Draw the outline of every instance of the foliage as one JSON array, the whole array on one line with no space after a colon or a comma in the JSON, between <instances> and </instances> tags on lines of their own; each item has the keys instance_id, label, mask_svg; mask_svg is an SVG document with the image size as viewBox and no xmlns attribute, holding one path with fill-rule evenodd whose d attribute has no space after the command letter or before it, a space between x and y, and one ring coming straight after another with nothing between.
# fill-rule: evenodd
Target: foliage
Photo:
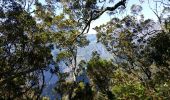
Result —
<instances>
[{"instance_id":1,"label":"foliage","mask_svg":"<svg viewBox=\"0 0 170 100\"><path fill-rule=\"evenodd\" d=\"M1 6L3 16L1 16L0 21L1 19L0 34L0 60L1 58L0 65L0 86L1 84L0 91L0 95L1 99L21 99L21 98L25 99L34 98L38 98L41 92L44 85L44 80L43 70L46 69L52 60L52 57L50 53L50 49L46 47L46 42L41 38L41 34L42 30L41 32L38 26L37 28L36 22L32 16L31 16L24 10L22 8L19 4L13 1L9 1L5 6L3 9ZM43 85L40 85L40 81L43 84Z\"/></svg>"},{"instance_id":2,"label":"foliage","mask_svg":"<svg viewBox=\"0 0 170 100\"><path fill-rule=\"evenodd\" d=\"M88 78L92 81L90 82L95 88L95 89L105 95L106 95L106 98L111 99L115 98L114 97L114 96L111 92L110 87L112 83L113 85L112 81L113 73L114 73L114 69L115 69L112 62L110 61L103 60L99 57L97 56L99 55L94 52L92 59L88 62L87 67L87 75L90 77Z\"/></svg>"},{"instance_id":3,"label":"foliage","mask_svg":"<svg viewBox=\"0 0 170 100\"><path fill-rule=\"evenodd\" d=\"M116 70L113 77L113 80L114 84L113 82L112 92L116 95L117 99L146 99L147 97L147 92L145 88L140 82L137 77L136 78L133 74L129 74L122 71L118 69L119 70Z\"/></svg>"},{"instance_id":4,"label":"foliage","mask_svg":"<svg viewBox=\"0 0 170 100\"><path fill-rule=\"evenodd\" d=\"M127 80L121 83L118 83L118 85L113 86L113 92L115 92L120 99L137 99L141 98L145 99L152 98L159 99L161 98L166 99L170 97L166 94L169 94L169 90L164 88L164 86L166 87L169 82L169 55L169 29L166 28L168 24L168 18L164 20L165 24L163 25L166 27L159 30L154 30L154 28L156 24L155 22L149 19L145 20L142 18L138 21L135 16L131 16L131 17L128 16L120 20L120 19L114 17L111 21L104 25L99 26L101 27L96 27L95 29L98 33L97 38L98 36L98 42L100 42L104 44L107 50L111 53L112 53L115 58L113 62L117 64L118 68L122 70L123 76L129 76L125 79L127 79L132 75L137 78L137 80L135 84L132 80L132 79L129 81ZM129 84L123 84L127 82ZM119 77L117 75L117 77L115 79ZM164 89L166 90L161 90ZM133 92L132 94L130 93Z\"/></svg>"},{"instance_id":5,"label":"foliage","mask_svg":"<svg viewBox=\"0 0 170 100\"><path fill-rule=\"evenodd\" d=\"M144 18L144 15L141 15L142 7L143 6L135 4L130 8L132 15L128 15L121 19L113 17L108 23L96 27L95 29L97 33L97 41L103 44L114 58L110 61L102 59L97 52L93 52L92 57L89 61L84 61L78 62L77 51L80 48L87 46L89 42L86 38L85 33L89 33L91 22L99 18L106 12L111 15L117 12L122 12L126 8L127 0L121 0L117 1L113 0L46 0L43 2L40 0L1 0L0 5L0 87L0 99L7 100L33 99L41 100L41 94L46 85L44 72L48 70L52 74L56 74L58 78L55 89L56 94L60 97L56 99L73 100L96 100L133 99L170 99L170 89L168 88L170 84L170 34L170 18L168 17L170 4L168 0L152 1L156 3L156 9L151 9L155 14L158 17L159 25L153 20ZM77 79L82 75L87 77L88 82ZM157 8L159 3L163 8L159 15ZM52 57L52 49L57 51L56 57ZM70 70L68 71L60 70L66 67ZM48 97L42 97L42 99L48 99ZM157 26L161 26L158 28L154 28Z\"/></svg>"}]
</instances>

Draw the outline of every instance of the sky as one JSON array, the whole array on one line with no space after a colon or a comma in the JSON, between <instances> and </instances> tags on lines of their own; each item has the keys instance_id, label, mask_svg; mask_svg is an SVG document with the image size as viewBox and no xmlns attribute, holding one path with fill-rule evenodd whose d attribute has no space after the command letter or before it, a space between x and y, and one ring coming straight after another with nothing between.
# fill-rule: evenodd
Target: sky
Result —
<instances>
[{"instance_id":1,"label":"sky","mask_svg":"<svg viewBox=\"0 0 170 100\"><path fill-rule=\"evenodd\" d=\"M151 9L154 9L154 5L155 5L153 1L154 0L149 0L150 1L148 4L148 0L127 0L128 1L126 6L125 13L121 14L117 14L110 16L106 13L105 13L96 20L91 22L91 26L89 31L88 34L96 34L96 31L92 29L95 28L97 26L99 26L103 24L106 24L108 22L114 17L122 18L126 16L127 15L131 14L130 11L131 13L130 9L133 4L140 5L142 6L142 10L141 14L145 15L144 16L144 19L150 19L157 20L157 17L156 16L150 8L151 7L153 8ZM40 0L41 3L44 3L45 0ZM115 0L115 3L121 1L119 0ZM140 1L144 1L141 5ZM149 6L150 3L150 7Z\"/></svg>"},{"instance_id":2,"label":"sky","mask_svg":"<svg viewBox=\"0 0 170 100\"><path fill-rule=\"evenodd\" d=\"M156 16L154 14L149 7L148 2L145 2L141 5L141 2L140 4L139 0L129 0L126 7L127 7L124 14L115 14L114 16L110 16L106 13L105 13L96 20L91 23L91 26L89 31L88 34L96 34L96 31L92 29L95 27L106 23L112 19L113 17L117 17L122 18L126 16L127 15L131 14L130 11L131 13L130 9L133 4L135 4L143 6L142 7L143 9L141 13L144 14L145 19L151 18L149 19L157 20ZM57 79L58 78L54 76L50 76L52 75L48 72L46 72L46 78L50 85L50 83L55 83ZM43 3L44 1L45 0L41 0L39 1ZM55 51L51 51L55 54L56 51L54 52ZM118 1L120 0L116 0L114 1ZM148 0L144 0L146 1Z\"/></svg>"},{"instance_id":3,"label":"sky","mask_svg":"<svg viewBox=\"0 0 170 100\"><path fill-rule=\"evenodd\" d=\"M90 29L88 33L89 34L96 34L96 31L92 29L95 28L93 27L99 26L106 23L112 19L113 17L117 17L122 18L126 16L127 15L131 14L130 11L131 13L130 9L133 4L141 5L142 6L142 10L141 14L145 15L144 16L144 19L150 19L157 20L157 18L155 14L154 14L150 8L151 7L154 9L153 5L154 6L153 2L150 2L150 6L149 8L148 0L144 0L146 1L141 4L139 1L140 0L129 0L127 3L126 10L125 8L125 13L123 14L116 14L110 17L107 13L105 13L101 16L100 17L100 18L92 22L91 25ZM151 1L153 0L149 0Z\"/></svg>"}]
</instances>

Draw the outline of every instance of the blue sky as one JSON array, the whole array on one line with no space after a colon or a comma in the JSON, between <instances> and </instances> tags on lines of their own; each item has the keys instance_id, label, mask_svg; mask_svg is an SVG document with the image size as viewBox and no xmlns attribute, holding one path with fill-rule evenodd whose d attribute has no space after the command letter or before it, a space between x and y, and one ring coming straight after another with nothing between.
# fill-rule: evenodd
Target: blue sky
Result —
<instances>
[{"instance_id":1,"label":"blue sky","mask_svg":"<svg viewBox=\"0 0 170 100\"><path fill-rule=\"evenodd\" d=\"M114 17L117 17L122 18L129 14L131 14L130 11L131 13L130 9L133 4L141 5L143 9L142 10L141 14L143 14L145 19L150 19L157 20L157 17L156 16L152 11L149 6L148 1L148 0L144 0L146 1L141 4L139 1L140 0L129 0L126 7L127 7L125 13L123 14L116 14L110 17L108 14L104 13L100 18L96 20L91 23L91 27L88 34L96 34L95 30L92 29L95 27L106 23ZM154 6L153 2L150 2L150 5L153 9L154 7ZM150 0L151 1L153 0Z\"/></svg>"},{"instance_id":2,"label":"blue sky","mask_svg":"<svg viewBox=\"0 0 170 100\"><path fill-rule=\"evenodd\" d=\"M113 17L117 17L122 18L126 16L127 15L131 14L130 11L131 13L130 9L133 4L140 5L142 6L143 10L142 10L141 14L143 14L145 19L150 19L157 20L157 17L156 16L149 7L148 0L143 0L144 2L141 4L140 2L141 0L126 0L128 1L126 7L125 13L123 14L116 14L112 16L110 16L106 13L105 13L96 20L91 23L91 26L89 31L88 34L96 34L96 32L92 29L95 27L106 23L112 19ZM149 0L150 1L150 5L154 10L154 2L151 0ZM40 0L41 3L44 3L45 0ZM115 2L121 1L119 0L115 0Z\"/></svg>"}]
</instances>

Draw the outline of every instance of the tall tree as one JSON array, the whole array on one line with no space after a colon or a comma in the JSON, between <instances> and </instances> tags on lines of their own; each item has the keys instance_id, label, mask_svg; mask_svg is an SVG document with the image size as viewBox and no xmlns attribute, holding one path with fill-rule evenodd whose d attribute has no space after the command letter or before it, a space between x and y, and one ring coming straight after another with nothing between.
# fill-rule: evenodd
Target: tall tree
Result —
<instances>
[{"instance_id":1,"label":"tall tree","mask_svg":"<svg viewBox=\"0 0 170 100\"><path fill-rule=\"evenodd\" d=\"M51 52L50 54L50 49L46 46L46 42L42 39L41 34L44 30L41 30L37 27L35 19L21 7L21 5L14 1L3 1L0 8L1 9L0 24L1 24L0 29L0 57L1 61L0 62L0 71L1 69L0 76L0 95L1 99L18 99L39 98L41 93L44 86L44 75L43 70L45 70L49 65L52 59Z\"/></svg>"},{"instance_id":2,"label":"tall tree","mask_svg":"<svg viewBox=\"0 0 170 100\"><path fill-rule=\"evenodd\" d=\"M115 18L114 18L109 22L105 25L100 26L95 28L98 33L97 35L98 37L98 42L102 42L106 47L109 52L112 53L115 58L114 62L115 62L120 69L123 69L123 73L127 73L132 74L136 77L137 77L140 83L145 89L151 93L151 95L150 93L151 98L169 98L168 93L169 95L169 89L165 89L169 84L169 73L168 75L169 69L169 34L169 30L167 27L169 22L168 20L169 18L165 19L161 18L162 23L159 26L157 23L150 19L144 20L143 15L139 21L136 16L128 16L124 18L123 19ZM157 81L161 81L161 83L159 82ZM163 93L163 91L167 91ZM161 26L163 27L158 27Z\"/></svg>"}]
</instances>

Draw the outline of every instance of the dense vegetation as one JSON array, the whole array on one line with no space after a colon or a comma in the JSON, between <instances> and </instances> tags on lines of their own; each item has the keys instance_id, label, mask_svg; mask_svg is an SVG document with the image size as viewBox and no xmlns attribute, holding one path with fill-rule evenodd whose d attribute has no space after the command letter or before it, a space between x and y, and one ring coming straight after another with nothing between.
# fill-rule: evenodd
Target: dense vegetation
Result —
<instances>
[{"instance_id":1,"label":"dense vegetation","mask_svg":"<svg viewBox=\"0 0 170 100\"><path fill-rule=\"evenodd\" d=\"M170 14L170 0L145 0L139 0L141 5L134 4L131 8L131 14L127 14L124 18L115 17L114 14L124 14L124 11L128 8L126 4L132 0L43 0L1 0L0 3L0 99L5 100L33 100L48 99L51 97L46 97L41 94L48 85L45 80L45 72L47 71L57 76L58 78L53 92L58 96L54 99L65 100L115 100L119 99L128 100L170 100ZM105 24L101 25L97 25L94 29L97 33L97 42L102 43L106 49L113 57L113 59L107 60L103 59L98 52L94 51L90 60L88 61L82 60L78 62L78 48L83 48L89 45L90 41L86 38L86 34L89 32L92 22L100 18L105 13L106 13L113 18ZM155 14L158 20L148 19L144 19L145 14L141 14L142 8L141 6L143 2L148 2L148 6L152 1L154 8L149 7ZM55 47L57 51L57 56L53 56L51 52ZM68 67L70 70L66 72L60 69ZM80 79L80 76L86 77Z\"/></svg>"}]
</instances>

